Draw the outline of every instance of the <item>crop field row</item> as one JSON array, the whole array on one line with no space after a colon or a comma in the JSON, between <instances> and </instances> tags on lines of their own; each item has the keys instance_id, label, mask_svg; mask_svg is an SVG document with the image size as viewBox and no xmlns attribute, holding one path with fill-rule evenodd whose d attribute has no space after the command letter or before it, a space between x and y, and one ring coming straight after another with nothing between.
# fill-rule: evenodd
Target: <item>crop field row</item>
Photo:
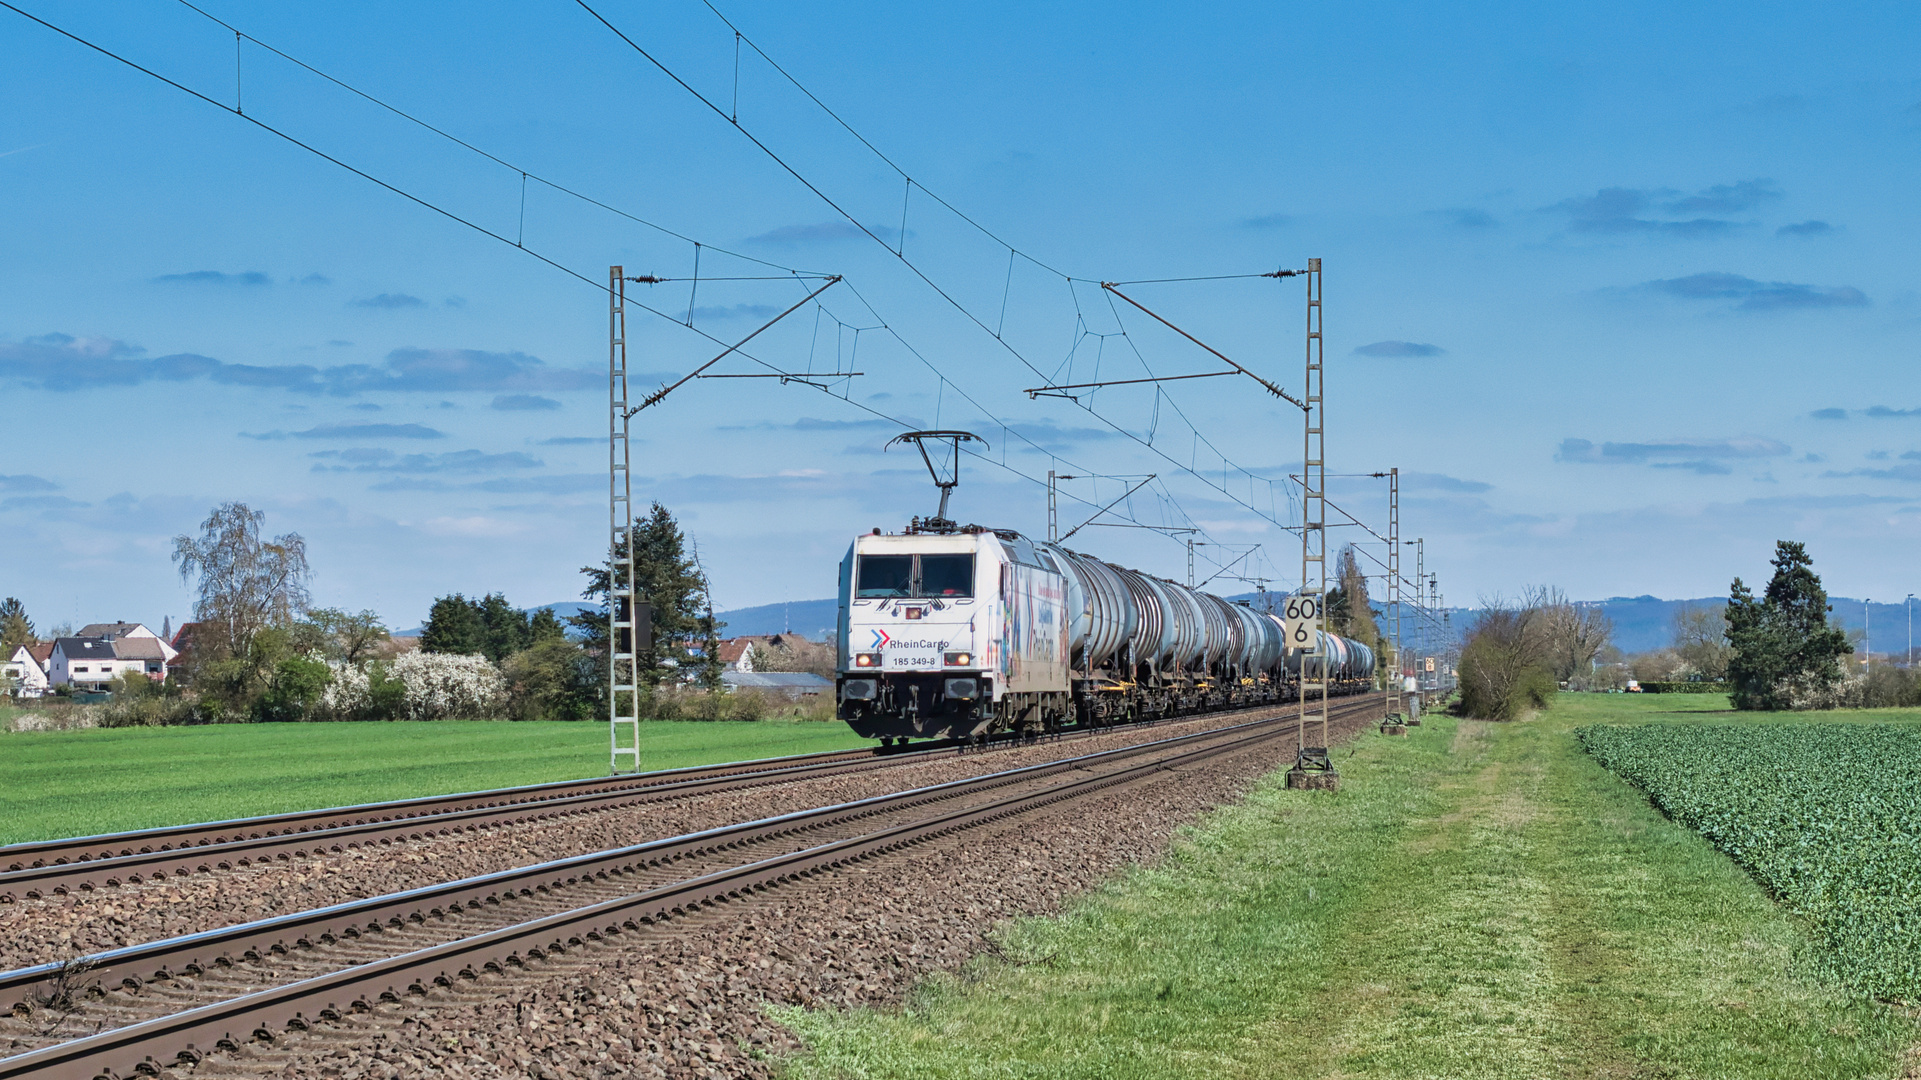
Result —
<instances>
[{"instance_id":1,"label":"crop field row","mask_svg":"<svg viewBox=\"0 0 1921 1080\"><path fill-rule=\"evenodd\" d=\"M1581 741L1602 764L1647 793L1655 806L1674 820L1697 831L1747 869L1789 910L1805 919L1827 946L1838 976L1880 999L1921 1000L1921 728L1850 724L1591 726L1578 731Z\"/></svg>"}]
</instances>

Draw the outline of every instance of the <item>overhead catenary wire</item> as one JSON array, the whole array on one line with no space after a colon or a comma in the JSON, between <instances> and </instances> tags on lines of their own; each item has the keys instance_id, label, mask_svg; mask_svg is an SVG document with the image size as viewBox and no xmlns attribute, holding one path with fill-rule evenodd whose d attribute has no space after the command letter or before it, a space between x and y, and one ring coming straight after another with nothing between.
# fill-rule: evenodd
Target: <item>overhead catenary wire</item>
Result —
<instances>
[{"instance_id":1,"label":"overhead catenary wire","mask_svg":"<svg viewBox=\"0 0 1921 1080\"><path fill-rule=\"evenodd\" d=\"M999 327L992 327L904 254L904 245L889 245L886 240L787 160L720 104L708 97L585 0L575 0L578 6L636 53L729 125L848 223L891 254L942 299L997 342L1022 365L1045 380L1047 376L1003 334L1004 312ZM918 182L763 51L708 0L702 2L735 34L808 98L899 175L910 192L915 187L1013 255L1069 282L1099 283L1095 279L1075 277L1049 265L1010 244ZM1168 462L1199 479L1243 507L1286 531L1292 527L1261 511L1259 507L1209 480L1190 464L1157 451ZM1081 399L1073 399L1076 406L1104 424L1146 446L1153 447ZM1210 447L1225 464L1253 478L1253 472L1235 464L1210 443ZM1287 276L1287 271L1245 275L1252 278ZM1199 436L1199 432L1181 411L1182 420Z\"/></svg>"},{"instance_id":2,"label":"overhead catenary wire","mask_svg":"<svg viewBox=\"0 0 1921 1080\"><path fill-rule=\"evenodd\" d=\"M807 273L772 261L701 241L671 228L641 217L523 168L463 139L440 127L328 73L240 29L186 0L177 0L181 5L235 34L237 44L243 39L368 102L465 149L539 184L684 242L704 246L735 258L791 273ZM231 111L242 116L237 104ZM23 15L28 13L12 8Z\"/></svg>"},{"instance_id":3,"label":"overhead catenary wire","mask_svg":"<svg viewBox=\"0 0 1921 1080\"><path fill-rule=\"evenodd\" d=\"M519 173L522 183L519 235L512 242L515 247L534 255L539 258L598 288L605 288L584 274L562 266L526 247L524 242L525 188L526 182L530 179L554 190L674 238L692 244L694 251L694 271L691 279L683 279L653 276L648 278L649 283L664 283L682 280L691 280L692 284L690 292L688 311L685 320L676 319L649 305L634 300L636 306L655 315L681 324L693 330L693 321L696 311L696 300L699 283L703 280L711 282L718 281L745 281L786 280L791 277L803 277L824 278L830 276L824 273L800 270L702 241L627 211L521 168L506 160L472 143L458 137L450 132L353 85L298 58L273 45L263 41L202 9L187 0L178 0L183 6L236 35L236 43L243 39L256 45L308 72L419 127L505 168ZM703 248L709 249L736 258L785 271L784 275L701 275L699 271L700 256ZM364 177L422 204L438 211L456 220L503 242L507 242L504 237L483 228L475 223L459 217L383 182L367 174L298 141L276 129L267 128L276 134L321 156ZM907 343L895 328L881 320L883 328L912 354L933 370L944 386L951 386L955 385L917 350ZM168 82L176 87L211 101L204 96L144 68L112 53L107 54L128 63L140 70ZM1006 430L1013 430L996 418L975 399L963 392L963 396L975 407ZM736 54L735 108L729 115L730 122L738 126L738 53ZM1013 432L1037 451L1046 452L1043 448L1017 431ZM789 374L777 370L769 373L783 379L783 384L789 380ZM863 296L860 301L872 314L879 315ZM907 185L907 191L910 195L914 184L903 172L903 177ZM906 214L906 205L904 200L903 207L902 232L904 237ZM683 86L696 96L700 96L692 87L682 82ZM703 333L702 336L718 343L725 344L718 339ZM636 45L635 48L652 61L652 57ZM936 201L952 210L952 206L936 197ZM897 246L894 253L898 256L903 253ZM753 46L756 52L766 56L757 46ZM656 61L656 66L660 66L663 71L668 70ZM1011 287L1011 262L1010 264L1009 283ZM41 20L35 19L52 28L57 29ZM797 178L806 181L797 173L793 173ZM240 116L236 103L235 113ZM77 40L81 40L73 35L67 34ZM716 107L710 102L706 102L711 107ZM672 76L679 82L678 76ZM610 24L609 29L614 29ZM103 53L107 50L101 49Z\"/></svg>"},{"instance_id":4,"label":"overhead catenary wire","mask_svg":"<svg viewBox=\"0 0 1921 1080\"><path fill-rule=\"evenodd\" d=\"M601 292L605 291L606 285L526 245L524 234L512 239L380 178L253 116L246 116L237 106L230 108L211 97L9 3L0 0L0 5L58 34L184 93L236 115L264 131L407 200L498 242L509 245ZM511 169L515 167L501 159L373 97L237 30L238 35L343 88L397 114L438 135ZM828 372L812 373L812 379L785 371L742 350L740 355L769 370L770 376L814 387L872 414L905 427L908 423L864 404L855 402L844 392L835 394L830 387L811 379L835 380L851 373ZM527 172L522 180L532 179L622 217L692 244L707 246L682 234ZM826 274L783 267L776 263L715 247L718 251L789 272L779 275L717 275L706 280L793 280L831 277ZM864 296L860 300L894 339L934 371L944 387L951 386L987 417L994 419L992 413L950 380L908 343L898 330L881 318ZM685 326L702 338L723 345L727 343L635 298L630 300L636 307L664 320ZM1000 461L974 453L979 458L1034 483L1043 483L1040 479ZM997 424L1012 432L1036 451L1058 457L1004 422L995 419ZM187 4L190 8L222 26L229 25ZM658 283L681 279L650 277L641 280ZM1068 498L1092 507L1092 502L1069 493ZM1117 430L1126 431L1108 421Z\"/></svg>"}]
</instances>

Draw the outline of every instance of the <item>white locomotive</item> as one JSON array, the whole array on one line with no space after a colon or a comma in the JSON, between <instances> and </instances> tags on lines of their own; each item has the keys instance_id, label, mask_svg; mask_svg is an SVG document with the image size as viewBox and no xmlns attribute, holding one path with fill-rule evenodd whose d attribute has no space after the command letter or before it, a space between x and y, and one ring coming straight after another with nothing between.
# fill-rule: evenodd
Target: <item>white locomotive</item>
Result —
<instances>
[{"instance_id":1,"label":"white locomotive","mask_svg":"<svg viewBox=\"0 0 1921 1080\"><path fill-rule=\"evenodd\" d=\"M840 567L838 714L863 736L889 742L914 738L982 737L1003 730L1036 733L1072 726L1099 726L1209 710L1296 700L1304 661L1312 677L1324 663L1331 696L1371 688L1375 655L1360 641L1324 634L1317 656L1283 648L1283 624L1276 616L1006 530L964 527L937 518L902 533L858 536Z\"/></svg>"}]
</instances>

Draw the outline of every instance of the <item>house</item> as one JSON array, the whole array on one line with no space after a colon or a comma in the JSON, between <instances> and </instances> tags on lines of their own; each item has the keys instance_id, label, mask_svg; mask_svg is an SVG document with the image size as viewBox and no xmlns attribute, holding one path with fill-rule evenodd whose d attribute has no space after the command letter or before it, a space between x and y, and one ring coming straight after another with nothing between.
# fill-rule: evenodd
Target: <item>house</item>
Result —
<instances>
[{"instance_id":1,"label":"house","mask_svg":"<svg viewBox=\"0 0 1921 1080\"><path fill-rule=\"evenodd\" d=\"M814 644L797 634L776 634L760 636L744 636L720 641L719 657L725 671L735 671L747 673L756 671L755 655L758 651L775 649L790 650Z\"/></svg>"},{"instance_id":2,"label":"house","mask_svg":"<svg viewBox=\"0 0 1921 1080\"><path fill-rule=\"evenodd\" d=\"M129 668L144 672L144 661L120 661L116 655L114 641L101 637L75 637L56 638L51 652L48 675L51 685L72 685L75 689L92 690L105 690L112 681Z\"/></svg>"},{"instance_id":3,"label":"house","mask_svg":"<svg viewBox=\"0 0 1921 1080\"><path fill-rule=\"evenodd\" d=\"M180 650L142 624L116 620L111 623L101 623L85 625L75 636L79 638L102 639L112 642L116 661L131 662L116 665L116 673L127 670L139 670L155 681L164 681L168 667L179 654Z\"/></svg>"},{"instance_id":4,"label":"house","mask_svg":"<svg viewBox=\"0 0 1921 1080\"><path fill-rule=\"evenodd\" d=\"M743 637L725 640L719 643L719 658L722 663L724 671L735 672L750 672L754 671L752 659L755 645L754 639Z\"/></svg>"},{"instance_id":5,"label":"house","mask_svg":"<svg viewBox=\"0 0 1921 1080\"><path fill-rule=\"evenodd\" d=\"M9 680L15 697L39 697L50 687L46 669L42 662L42 656L51 652L52 644L19 647L0 666Z\"/></svg>"},{"instance_id":6,"label":"house","mask_svg":"<svg viewBox=\"0 0 1921 1080\"><path fill-rule=\"evenodd\" d=\"M832 691L835 683L819 675L802 672L769 672L765 673L732 671L723 671L721 681L728 692L745 689L780 695L794 701Z\"/></svg>"}]
</instances>

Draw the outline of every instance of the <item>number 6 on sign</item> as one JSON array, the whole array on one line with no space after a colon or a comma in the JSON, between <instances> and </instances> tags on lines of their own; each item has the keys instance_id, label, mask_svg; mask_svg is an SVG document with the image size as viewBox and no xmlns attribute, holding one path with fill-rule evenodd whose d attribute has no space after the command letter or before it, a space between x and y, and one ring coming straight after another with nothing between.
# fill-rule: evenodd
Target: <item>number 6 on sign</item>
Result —
<instances>
[{"instance_id":1,"label":"number 6 on sign","mask_svg":"<svg viewBox=\"0 0 1921 1080\"><path fill-rule=\"evenodd\" d=\"M1284 608L1286 647L1312 653L1318 651L1318 638L1315 632L1320 629L1320 608L1318 597L1310 595L1296 595L1287 598Z\"/></svg>"}]
</instances>

